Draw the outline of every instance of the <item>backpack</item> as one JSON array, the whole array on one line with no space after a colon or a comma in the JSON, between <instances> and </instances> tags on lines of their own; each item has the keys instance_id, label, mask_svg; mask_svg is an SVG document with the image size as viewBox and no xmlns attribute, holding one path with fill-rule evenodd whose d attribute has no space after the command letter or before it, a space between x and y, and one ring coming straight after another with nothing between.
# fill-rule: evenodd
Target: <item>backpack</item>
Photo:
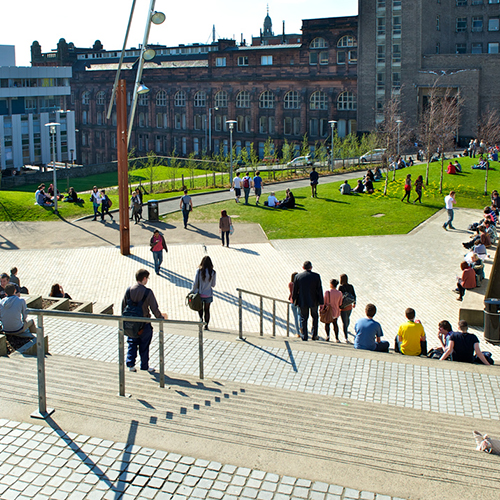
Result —
<instances>
[{"instance_id":1,"label":"backpack","mask_svg":"<svg viewBox=\"0 0 500 500\"><path fill-rule=\"evenodd\" d=\"M354 297L351 293L347 292L344 292L343 295L343 299L340 308L343 309L351 305L355 302L355 298Z\"/></svg>"},{"instance_id":2,"label":"backpack","mask_svg":"<svg viewBox=\"0 0 500 500\"><path fill-rule=\"evenodd\" d=\"M111 208L112 204L111 198L110 200L108 196L107 198L108 208Z\"/></svg>"},{"instance_id":3,"label":"backpack","mask_svg":"<svg viewBox=\"0 0 500 500\"><path fill-rule=\"evenodd\" d=\"M243 180L243 188L249 188L250 186L249 180L248 177L245 177Z\"/></svg>"},{"instance_id":4,"label":"backpack","mask_svg":"<svg viewBox=\"0 0 500 500\"><path fill-rule=\"evenodd\" d=\"M146 289L142 299L137 302L132 301L130 293L130 286L126 292L125 298L126 302L126 306L122 312L122 316L139 317L144 317L142 308L145 300L149 294L150 289ZM142 333L145 326L145 323L127 321L123 322L124 333L127 337L135 339L139 338Z\"/></svg>"}]
</instances>

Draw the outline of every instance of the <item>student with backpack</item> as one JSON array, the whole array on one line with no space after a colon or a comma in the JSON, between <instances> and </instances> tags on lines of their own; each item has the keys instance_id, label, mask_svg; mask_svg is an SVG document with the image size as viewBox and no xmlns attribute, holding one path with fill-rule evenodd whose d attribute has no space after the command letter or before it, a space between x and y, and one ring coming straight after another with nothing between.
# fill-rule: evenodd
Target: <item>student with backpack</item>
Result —
<instances>
[{"instance_id":1,"label":"student with backpack","mask_svg":"<svg viewBox=\"0 0 500 500\"><path fill-rule=\"evenodd\" d=\"M150 318L151 316L150 311L157 318L161 318L168 319L167 314L160 312L155 296L151 289L146 287L150 273L144 269L139 269L135 274L136 284L128 288L122 302L122 315L126 316ZM138 349L141 362L140 369L144 371L153 372L156 370L149 366L149 347L152 339L153 329L151 323L128 322L124 321L124 331L127 336L128 349L126 360L126 364L130 372L136 372L135 363Z\"/></svg>"},{"instance_id":2,"label":"student with backpack","mask_svg":"<svg viewBox=\"0 0 500 500\"><path fill-rule=\"evenodd\" d=\"M252 185L252 179L249 174L249 172L247 172L245 176L242 180L242 185L243 187L245 200L245 204L248 205L248 203L250 192Z\"/></svg>"}]
</instances>

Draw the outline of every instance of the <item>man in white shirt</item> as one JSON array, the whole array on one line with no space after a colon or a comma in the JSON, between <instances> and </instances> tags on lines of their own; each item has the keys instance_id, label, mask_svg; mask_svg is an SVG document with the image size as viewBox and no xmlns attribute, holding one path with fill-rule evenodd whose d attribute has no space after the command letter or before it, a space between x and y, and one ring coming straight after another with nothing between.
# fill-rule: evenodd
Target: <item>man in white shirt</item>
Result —
<instances>
[{"instance_id":1,"label":"man in white shirt","mask_svg":"<svg viewBox=\"0 0 500 500\"><path fill-rule=\"evenodd\" d=\"M236 203L239 203L239 199L241 195L241 178L239 177L239 173L236 173L236 177L233 180L233 186L235 193L235 199Z\"/></svg>"},{"instance_id":2,"label":"man in white shirt","mask_svg":"<svg viewBox=\"0 0 500 500\"><path fill-rule=\"evenodd\" d=\"M275 196L275 192L271 192L271 193L268 198L267 203L269 207L274 207L277 205L278 201L278 200Z\"/></svg>"},{"instance_id":3,"label":"man in white shirt","mask_svg":"<svg viewBox=\"0 0 500 500\"><path fill-rule=\"evenodd\" d=\"M451 191L448 196L446 196L444 200L445 202L445 207L447 211L448 215L448 220L443 225L443 227L446 231L449 227L451 229L455 229L452 224L452 223L454 216L454 212L453 207L455 203L456 205L455 195L455 191Z\"/></svg>"}]
</instances>

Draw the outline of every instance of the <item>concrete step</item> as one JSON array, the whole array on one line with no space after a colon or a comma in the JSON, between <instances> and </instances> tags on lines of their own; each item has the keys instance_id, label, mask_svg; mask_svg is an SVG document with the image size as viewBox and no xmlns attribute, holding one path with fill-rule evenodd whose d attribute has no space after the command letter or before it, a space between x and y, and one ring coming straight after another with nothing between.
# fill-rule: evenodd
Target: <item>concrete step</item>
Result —
<instances>
[{"instance_id":1,"label":"concrete step","mask_svg":"<svg viewBox=\"0 0 500 500\"><path fill-rule=\"evenodd\" d=\"M48 406L56 408L53 420L66 430L117 441L126 441L133 423L138 426L136 444L228 463L240 464L278 473L341 484L354 488L376 490L400 497L423 498L472 498L472 492L480 488L484 498L494 498L500 475L495 457L473 451L472 429L500 436L500 423L432 414L426 412L230 382L207 381L171 374L164 390L159 388L155 376L142 372L126 373L127 391L133 393L131 398L119 398L117 365L60 356L47 357L47 384ZM2 389L0 400L8 418L29 421L29 413L37 407L36 359L18 356L0 360L0 378L9 381ZM437 485L444 481L448 483L446 493Z\"/></svg>"}]
</instances>

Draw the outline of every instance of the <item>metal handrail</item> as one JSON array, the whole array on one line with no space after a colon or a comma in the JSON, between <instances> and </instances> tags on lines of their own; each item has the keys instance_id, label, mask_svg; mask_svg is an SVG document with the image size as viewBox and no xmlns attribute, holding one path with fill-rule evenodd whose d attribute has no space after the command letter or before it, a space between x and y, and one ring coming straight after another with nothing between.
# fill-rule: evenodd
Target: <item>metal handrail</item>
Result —
<instances>
[{"instance_id":1,"label":"metal handrail","mask_svg":"<svg viewBox=\"0 0 500 500\"><path fill-rule=\"evenodd\" d=\"M51 408L47 408L46 396L44 332L43 316L51 316L74 320L82 320L87 319L98 320L117 321L119 326L118 333L119 383L119 396L125 397L125 376L124 329L123 325L124 321L159 324L159 337L160 387L164 389L165 383L164 329L164 324L198 325L199 363L199 378L204 380L203 345L203 327L205 323L201 321L193 321L173 320L161 318L151 318L78 312L38 309L28 309L26 313L37 316L37 359L38 381L38 410L30 414L34 418L46 418L55 411Z\"/></svg>"},{"instance_id":2,"label":"metal handrail","mask_svg":"<svg viewBox=\"0 0 500 500\"><path fill-rule=\"evenodd\" d=\"M242 297L243 293L250 295L260 297L260 336L263 336L263 299L272 300L273 304L272 323L273 332L272 334L274 338L276 335L276 302L287 304L287 323L286 334L289 338L290 324L290 308L291 304L289 301L272 297L258 293L238 288L237 287L238 295L239 323L239 339L243 339L243 301Z\"/></svg>"}]
</instances>

